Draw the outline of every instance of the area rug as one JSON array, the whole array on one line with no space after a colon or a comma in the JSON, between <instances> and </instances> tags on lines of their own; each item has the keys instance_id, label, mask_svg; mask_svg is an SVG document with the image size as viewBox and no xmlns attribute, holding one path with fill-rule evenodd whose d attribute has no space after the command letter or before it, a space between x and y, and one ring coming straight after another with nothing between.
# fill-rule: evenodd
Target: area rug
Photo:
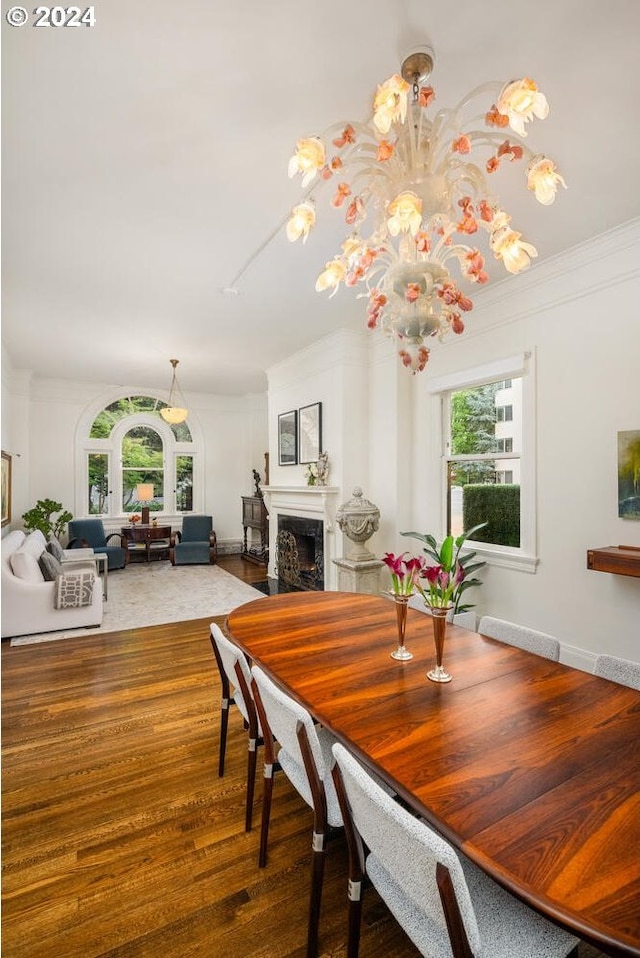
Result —
<instances>
[{"instance_id":1,"label":"area rug","mask_svg":"<svg viewBox=\"0 0 640 958\"><path fill-rule=\"evenodd\" d=\"M11 638L11 646L20 646L74 637L99 634L178 621L184 621L203 617L225 615L240 605L258 598L264 598L264 594L217 566L173 566L166 562L131 564L124 569L110 573L108 579L108 600L103 604L104 614L102 625L98 628L83 628Z\"/></svg>"}]
</instances>

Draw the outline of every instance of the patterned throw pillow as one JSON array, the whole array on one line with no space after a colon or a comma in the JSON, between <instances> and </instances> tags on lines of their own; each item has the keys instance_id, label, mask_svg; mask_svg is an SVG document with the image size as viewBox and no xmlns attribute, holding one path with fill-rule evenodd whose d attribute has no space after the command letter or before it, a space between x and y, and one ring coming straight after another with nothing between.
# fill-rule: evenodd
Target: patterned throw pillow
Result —
<instances>
[{"instance_id":1,"label":"patterned throw pillow","mask_svg":"<svg viewBox=\"0 0 640 958\"><path fill-rule=\"evenodd\" d=\"M62 562L64 552L62 546L57 538L53 536L51 536L48 541L46 547L48 552L56 559L60 562Z\"/></svg>"},{"instance_id":2,"label":"patterned throw pillow","mask_svg":"<svg viewBox=\"0 0 640 958\"><path fill-rule=\"evenodd\" d=\"M38 560L41 572L45 581L54 581L58 576L62 574L62 565L54 556L45 550L41 555Z\"/></svg>"},{"instance_id":3,"label":"patterned throw pillow","mask_svg":"<svg viewBox=\"0 0 640 958\"><path fill-rule=\"evenodd\" d=\"M96 576L94 572L84 571L68 572L57 577L54 598L54 608L59 609L79 608L91 606L93 597L93 588Z\"/></svg>"}]
</instances>

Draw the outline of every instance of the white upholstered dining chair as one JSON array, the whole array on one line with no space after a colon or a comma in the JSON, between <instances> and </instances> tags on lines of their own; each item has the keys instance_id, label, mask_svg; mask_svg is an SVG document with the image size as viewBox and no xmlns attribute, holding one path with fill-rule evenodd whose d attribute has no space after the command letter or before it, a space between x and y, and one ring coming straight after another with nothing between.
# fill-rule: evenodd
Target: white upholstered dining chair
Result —
<instances>
[{"instance_id":1,"label":"white upholstered dining chair","mask_svg":"<svg viewBox=\"0 0 640 958\"><path fill-rule=\"evenodd\" d=\"M333 773L344 822L349 851L349 930L347 958L358 957L362 904L361 893L365 874L421 954L434 958L469 958L488 954L493 958L564 958L569 955L577 957L577 939L540 916L512 896L463 856L423 821L415 817L386 793L372 777L343 746L337 743L332 749L336 762Z\"/></svg>"},{"instance_id":2,"label":"white upholstered dining chair","mask_svg":"<svg viewBox=\"0 0 640 958\"><path fill-rule=\"evenodd\" d=\"M247 783L246 794L245 831L251 831L257 760L257 747L263 743L263 736L252 695L251 686L251 675L248 662L242 650L228 639L216 623L211 623L210 630L211 642L219 672L222 689L218 777L224 776L225 757L230 705L235 704L248 731Z\"/></svg>"},{"instance_id":3,"label":"white upholstered dining chair","mask_svg":"<svg viewBox=\"0 0 640 958\"><path fill-rule=\"evenodd\" d=\"M316 725L308 711L276 685L260 668L254 665L251 671L253 695L264 736L265 766L259 866L266 866L269 826L274 772L279 766L313 812L313 825L310 896L307 941L307 958L316 958L318 944L318 931L327 840L336 829L342 827L342 818L331 773L333 758L331 749L336 740L326 729Z\"/></svg>"},{"instance_id":4,"label":"white upholstered dining chair","mask_svg":"<svg viewBox=\"0 0 640 958\"><path fill-rule=\"evenodd\" d=\"M640 663L635 662L607 654L602 654L597 656L594 669L595 675L635 689L640 691Z\"/></svg>"},{"instance_id":5,"label":"white upholstered dining chair","mask_svg":"<svg viewBox=\"0 0 640 958\"><path fill-rule=\"evenodd\" d=\"M560 651L560 643L554 636L490 616L483 616L479 622L478 633L554 661L559 661Z\"/></svg>"}]
</instances>

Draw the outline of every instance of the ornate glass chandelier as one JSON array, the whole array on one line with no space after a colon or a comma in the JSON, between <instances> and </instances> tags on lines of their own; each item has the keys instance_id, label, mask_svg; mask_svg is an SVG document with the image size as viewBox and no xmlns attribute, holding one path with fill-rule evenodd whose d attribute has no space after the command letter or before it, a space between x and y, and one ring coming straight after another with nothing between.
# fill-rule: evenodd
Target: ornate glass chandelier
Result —
<instances>
[{"instance_id":1,"label":"ornate glass chandelier","mask_svg":"<svg viewBox=\"0 0 640 958\"><path fill-rule=\"evenodd\" d=\"M314 192L319 184L332 179L336 186L331 205L344 211L349 232L339 252L317 279L316 290L336 293L341 283L351 287L364 284L369 328L378 328L397 341L400 360L415 373L426 368L431 338L441 339L450 330L459 335L465 330L462 314L472 309L474 303L459 289L448 268L455 260L464 279L481 284L488 282L484 257L471 238L482 231L488 233L488 248L511 274L526 269L537 252L510 223L510 216L501 206L488 184L502 163L526 163L526 186L544 206L553 203L559 185L566 186L553 161L527 148L525 123L548 116L548 102L530 78L478 86L453 109L440 109L431 120L427 112L436 99L433 87L424 85L433 67L433 52L425 47L405 58L401 71L377 87L371 118L365 123L339 123L324 135L300 139L289 165L289 177L301 174L305 194L287 221L287 238L305 242L316 219Z\"/></svg>"}]
</instances>

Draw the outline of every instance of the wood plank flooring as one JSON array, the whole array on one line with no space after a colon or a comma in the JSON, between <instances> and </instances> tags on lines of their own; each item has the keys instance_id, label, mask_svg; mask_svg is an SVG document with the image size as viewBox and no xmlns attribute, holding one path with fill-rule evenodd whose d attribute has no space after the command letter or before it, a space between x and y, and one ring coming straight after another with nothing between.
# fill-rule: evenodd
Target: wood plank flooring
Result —
<instances>
[{"instance_id":1,"label":"wood plank flooring","mask_svg":"<svg viewBox=\"0 0 640 958\"><path fill-rule=\"evenodd\" d=\"M274 791L268 868L256 867L262 790L258 777L253 832L244 833L246 738L238 713L232 710L225 777L217 776L220 688L209 640L209 619L14 648L2 642L2 945L4 958L183 958L301 958L305 953L311 813L281 775ZM346 953L346 850L341 838L329 847L320 932L320 955L338 958ZM414 958L417 953L372 889L365 900L361 958ZM249 583L265 579L264 570L237 557L222 557L220 564ZM582 958L599 953L582 946Z\"/></svg>"}]
</instances>

